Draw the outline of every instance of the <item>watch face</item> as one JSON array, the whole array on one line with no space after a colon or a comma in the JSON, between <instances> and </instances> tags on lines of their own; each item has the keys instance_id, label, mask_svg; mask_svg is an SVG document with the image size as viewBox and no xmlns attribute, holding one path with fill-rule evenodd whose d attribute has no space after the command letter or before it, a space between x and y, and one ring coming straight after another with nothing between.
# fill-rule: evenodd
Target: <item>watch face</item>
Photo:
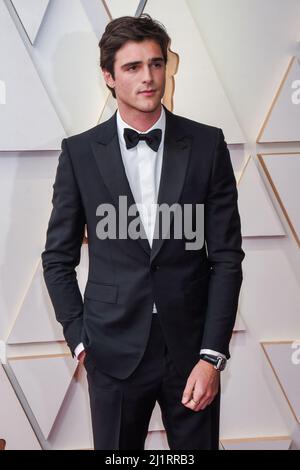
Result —
<instances>
[{"instance_id":1,"label":"watch face","mask_svg":"<svg viewBox=\"0 0 300 470\"><path fill-rule=\"evenodd\" d=\"M226 359L225 359L221 357L219 357L218 360L217 366L216 366L218 370L222 370L221 371L225 369L226 363Z\"/></svg>"}]
</instances>

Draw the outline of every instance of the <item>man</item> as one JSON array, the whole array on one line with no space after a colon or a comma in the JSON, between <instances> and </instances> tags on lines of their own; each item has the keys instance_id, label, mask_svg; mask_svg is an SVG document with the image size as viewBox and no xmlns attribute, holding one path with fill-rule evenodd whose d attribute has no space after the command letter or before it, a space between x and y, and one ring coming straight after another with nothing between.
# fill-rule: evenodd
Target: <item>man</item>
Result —
<instances>
[{"instance_id":1,"label":"man","mask_svg":"<svg viewBox=\"0 0 300 470\"><path fill-rule=\"evenodd\" d=\"M241 263L244 257L241 242L240 220L237 205L237 190L228 149L221 129L196 122L175 115L160 104L165 91L167 52L170 38L162 25L147 15L138 18L124 17L114 20L108 24L100 42L102 72L106 83L117 101L118 109L111 119L81 134L64 139L54 186L52 214L49 223L45 250L42 255L45 281L54 307L57 320L62 324L65 338L73 356L77 356L87 371L95 449L143 449L153 408L158 400L170 449L217 449L219 436L220 374L230 356L229 344L234 324L242 278ZM169 221L169 237L156 236L157 221L150 209L156 204L181 207L192 206L192 222L195 226L196 205L204 205L204 244L187 250L187 236L176 237L174 233L175 212ZM141 237L101 236L101 227L108 204L116 210L115 225L132 227L132 212L124 213L119 197L126 197L127 207L140 207L138 214ZM77 283L75 268L79 263L85 224L88 232L89 272L83 302Z\"/></svg>"}]
</instances>

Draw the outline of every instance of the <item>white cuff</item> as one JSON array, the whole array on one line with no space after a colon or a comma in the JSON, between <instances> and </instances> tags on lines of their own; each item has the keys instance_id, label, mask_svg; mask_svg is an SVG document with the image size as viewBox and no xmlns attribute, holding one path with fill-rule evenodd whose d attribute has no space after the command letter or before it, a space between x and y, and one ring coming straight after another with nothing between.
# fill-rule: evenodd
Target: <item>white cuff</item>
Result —
<instances>
[{"instance_id":1,"label":"white cuff","mask_svg":"<svg viewBox=\"0 0 300 470\"><path fill-rule=\"evenodd\" d=\"M74 353L77 359L78 359L79 354L85 349L83 343L81 342L82 343L78 344L74 351Z\"/></svg>"},{"instance_id":2,"label":"white cuff","mask_svg":"<svg viewBox=\"0 0 300 470\"><path fill-rule=\"evenodd\" d=\"M225 355L221 353L220 353L217 351L209 349L201 349L200 354L208 354L216 356L220 356L224 358L225 359L227 359Z\"/></svg>"}]
</instances>

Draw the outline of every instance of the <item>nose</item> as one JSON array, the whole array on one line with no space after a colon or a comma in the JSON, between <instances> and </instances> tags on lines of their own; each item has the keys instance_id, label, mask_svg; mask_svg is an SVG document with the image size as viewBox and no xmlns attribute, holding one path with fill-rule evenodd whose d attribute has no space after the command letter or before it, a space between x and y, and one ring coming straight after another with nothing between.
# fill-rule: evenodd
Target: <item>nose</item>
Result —
<instances>
[{"instance_id":1,"label":"nose","mask_svg":"<svg viewBox=\"0 0 300 470\"><path fill-rule=\"evenodd\" d=\"M143 74L143 83L151 83L153 79L152 75L152 71L151 67L147 65L147 66L144 67Z\"/></svg>"}]
</instances>

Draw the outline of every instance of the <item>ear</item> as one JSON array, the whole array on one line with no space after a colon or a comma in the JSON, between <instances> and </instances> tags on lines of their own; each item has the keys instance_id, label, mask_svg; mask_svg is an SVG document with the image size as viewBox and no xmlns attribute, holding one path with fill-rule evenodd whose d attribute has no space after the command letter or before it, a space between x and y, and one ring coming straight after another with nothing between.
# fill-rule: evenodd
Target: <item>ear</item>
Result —
<instances>
[{"instance_id":1,"label":"ear","mask_svg":"<svg viewBox=\"0 0 300 470\"><path fill-rule=\"evenodd\" d=\"M114 88L115 86L115 81L112 77L111 73L106 69L102 69L102 73L105 81L106 83L109 87Z\"/></svg>"}]
</instances>

